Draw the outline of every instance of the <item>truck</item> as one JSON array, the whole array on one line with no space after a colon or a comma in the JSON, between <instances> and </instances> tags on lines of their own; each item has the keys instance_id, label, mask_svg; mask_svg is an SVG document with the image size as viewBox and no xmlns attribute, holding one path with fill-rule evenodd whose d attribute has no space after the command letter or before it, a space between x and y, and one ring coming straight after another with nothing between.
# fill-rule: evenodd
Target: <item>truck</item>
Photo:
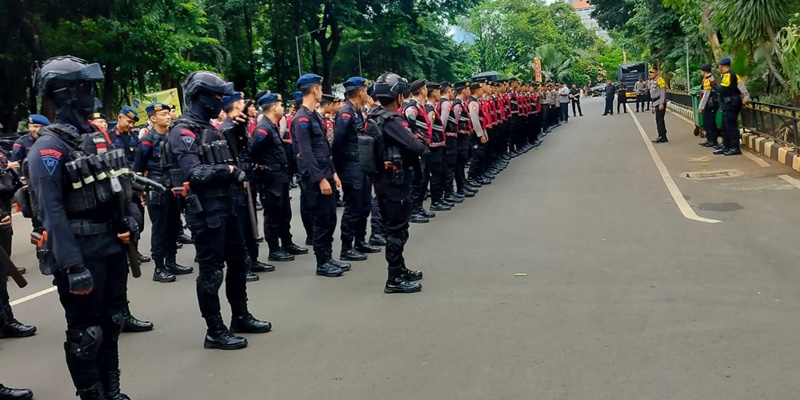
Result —
<instances>
[{"instance_id":1,"label":"truck","mask_svg":"<svg viewBox=\"0 0 800 400\"><path fill-rule=\"evenodd\" d=\"M507 75L494 71L486 71L488 72L483 72L472 76L470 79L471 82L475 82L478 80L495 81L499 81L507 78Z\"/></svg>"},{"instance_id":2,"label":"truck","mask_svg":"<svg viewBox=\"0 0 800 400\"><path fill-rule=\"evenodd\" d=\"M646 62L637 62L631 63L621 64L618 69L618 77L617 75L618 82L623 82L626 88L626 97L636 99L636 94L633 90L635 85L640 77L646 81L648 78L648 67Z\"/></svg>"}]
</instances>

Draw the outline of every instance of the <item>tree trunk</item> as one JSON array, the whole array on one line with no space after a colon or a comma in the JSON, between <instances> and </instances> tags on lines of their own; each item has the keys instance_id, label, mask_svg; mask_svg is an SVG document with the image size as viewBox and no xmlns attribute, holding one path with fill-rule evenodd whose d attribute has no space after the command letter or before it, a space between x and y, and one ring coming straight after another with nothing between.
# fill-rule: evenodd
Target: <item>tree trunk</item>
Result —
<instances>
[{"instance_id":1,"label":"tree trunk","mask_svg":"<svg viewBox=\"0 0 800 400\"><path fill-rule=\"evenodd\" d=\"M789 85L786 80L781 74L774 63L771 55L766 47L766 43L762 42L759 46L759 50L762 51L768 64L770 70L775 77L784 89L788 92L789 90Z\"/></svg>"},{"instance_id":2,"label":"tree trunk","mask_svg":"<svg viewBox=\"0 0 800 400\"><path fill-rule=\"evenodd\" d=\"M723 55L720 45L719 39L711 21L711 16L712 10L709 4L701 14L701 21L702 27L708 39L715 60L719 60Z\"/></svg>"}]
</instances>

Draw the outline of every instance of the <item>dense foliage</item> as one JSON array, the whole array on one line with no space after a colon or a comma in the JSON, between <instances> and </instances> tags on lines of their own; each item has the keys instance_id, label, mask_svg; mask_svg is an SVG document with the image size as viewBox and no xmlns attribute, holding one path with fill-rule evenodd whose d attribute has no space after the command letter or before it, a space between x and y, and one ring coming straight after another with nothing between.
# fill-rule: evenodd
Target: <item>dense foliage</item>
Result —
<instances>
[{"instance_id":1,"label":"dense foliage","mask_svg":"<svg viewBox=\"0 0 800 400\"><path fill-rule=\"evenodd\" d=\"M106 113L111 115L132 96L178 86L187 73L200 68L218 71L248 94L263 88L289 95L298 73L296 44L299 44L302 72L315 72L325 77L326 89L357 73L372 78L389 69L412 79L460 80L480 71L496 70L528 79L533 75L533 57L541 55L543 68L550 77L583 84L596 80L594 56L607 53L606 45L582 25L578 16L565 0L549 4L542 0L190 0L41 1L7 0L0 2L0 31L6 32L6 40L0 43L0 86L5 90L0 98L0 122L11 131L27 113L38 111L38 102L30 90L33 63L57 55L69 54L102 64L106 80L99 93Z\"/></svg>"}]
</instances>

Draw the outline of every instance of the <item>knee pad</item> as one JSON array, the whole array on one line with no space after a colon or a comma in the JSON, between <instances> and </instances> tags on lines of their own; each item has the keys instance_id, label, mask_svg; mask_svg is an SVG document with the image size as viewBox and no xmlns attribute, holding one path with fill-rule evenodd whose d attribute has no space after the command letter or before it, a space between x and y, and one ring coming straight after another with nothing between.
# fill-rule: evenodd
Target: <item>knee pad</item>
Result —
<instances>
[{"instance_id":1,"label":"knee pad","mask_svg":"<svg viewBox=\"0 0 800 400\"><path fill-rule=\"evenodd\" d=\"M100 326L90 326L84 329L70 330L66 330L66 341L64 344L65 350L68 356L73 356L82 360L93 360L96 356L103 340L103 332Z\"/></svg>"},{"instance_id":2,"label":"knee pad","mask_svg":"<svg viewBox=\"0 0 800 400\"><path fill-rule=\"evenodd\" d=\"M215 270L206 274L200 274L197 279L198 289L199 289L206 293L214 295L218 293L218 291L222 284L223 280L223 274L222 270Z\"/></svg>"}]
</instances>

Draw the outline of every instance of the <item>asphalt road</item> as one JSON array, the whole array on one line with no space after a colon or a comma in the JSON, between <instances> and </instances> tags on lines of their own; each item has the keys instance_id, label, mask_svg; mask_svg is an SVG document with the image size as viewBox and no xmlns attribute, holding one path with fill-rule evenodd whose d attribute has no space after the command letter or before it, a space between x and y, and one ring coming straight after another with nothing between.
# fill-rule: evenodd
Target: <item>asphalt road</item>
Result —
<instances>
[{"instance_id":1,"label":"asphalt road","mask_svg":"<svg viewBox=\"0 0 800 400\"><path fill-rule=\"evenodd\" d=\"M653 147L674 187L671 193L630 113L601 118L601 99L586 99L584 117L574 118L548 136L541 148L519 157L488 187L450 212L442 212L428 225L413 225L406 255L410 267L425 270L422 293L411 295L384 295L385 263L380 254L358 264L341 279L315 277L313 255L302 256L248 286L252 313L274 323L274 332L248 336L250 347L231 352L202 349L204 326L196 304L193 274L169 285L149 281L152 264L143 265L145 278L128 282L133 314L156 322L155 332L122 335L121 343L122 388L134 399L268 399L517 400L521 399L588 400L711 400L796 399L800 390L800 272L795 262L800 256L796 235L800 189L777 177L799 175L769 160L764 168L749 158L713 156L691 134L692 126L671 113L667 115L670 143ZM71 399L74 394L63 359L64 316L55 293L47 293L14 306L18 318L38 326L39 334L29 339L0 339L1 382L34 389L37 399ZM32 246L27 243L28 221L17 218L14 259L21 265L34 266ZM31 270L29 289L10 288L13 301L49 288L51 280ZM686 172L734 171L735 177L697 180L686 178ZM656 137L651 113L634 114L648 138ZM192 263L193 247L179 252L179 262ZM302 240L295 190L295 238ZM686 211L719 224L686 219ZM680 210L675 199L685 199L689 209Z\"/></svg>"}]
</instances>

